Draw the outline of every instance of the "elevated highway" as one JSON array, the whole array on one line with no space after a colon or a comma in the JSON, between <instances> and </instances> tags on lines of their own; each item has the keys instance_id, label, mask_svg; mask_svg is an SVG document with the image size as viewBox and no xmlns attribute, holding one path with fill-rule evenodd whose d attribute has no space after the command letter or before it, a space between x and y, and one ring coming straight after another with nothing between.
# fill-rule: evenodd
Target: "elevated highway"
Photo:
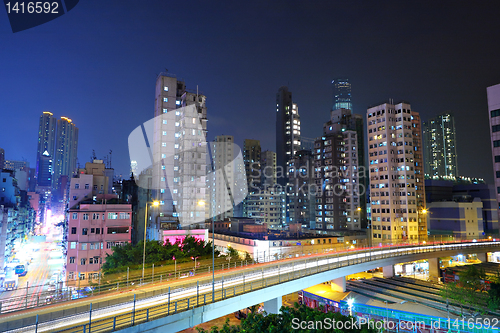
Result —
<instances>
[{"instance_id":1,"label":"elevated highway","mask_svg":"<svg viewBox=\"0 0 500 333\"><path fill-rule=\"evenodd\" d=\"M437 258L462 254L500 251L500 241L482 241L444 244L399 246L356 250L343 253L332 253L306 256L239 268L223 273L217 273L215 279L215 294L212 293L212 276L202 276L171 284L164 283L125 292L119 295L91 298L68 304L49 307L39 311L34 310L0 316L0 331L25 332L108 332L119 330L126 332L175 332L231 313L238 310L264 301L267 312L277 312L281 305L281 296L327 281L338 280L341 284L345 276L377 267L384 267L384 274L390 274L390 268L396 263L425 259L431 259L437 262ZM38 325L36 319L38 313Z\"/></svg>"}]
</instances>

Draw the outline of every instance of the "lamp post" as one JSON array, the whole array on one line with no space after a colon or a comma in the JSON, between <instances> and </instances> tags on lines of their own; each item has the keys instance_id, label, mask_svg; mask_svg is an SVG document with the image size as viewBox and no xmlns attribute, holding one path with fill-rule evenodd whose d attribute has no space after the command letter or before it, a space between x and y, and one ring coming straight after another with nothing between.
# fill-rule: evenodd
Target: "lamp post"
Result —
<instances>
[{"instance_id":1,"label":"lamp post","mask_svg":"<svg viewBox=\"0 0 500 333\"><path fill-rule=\"evenodd\" d=\"M156 207L159 205L159 201L154 201L152 202L146 202L145 218L144 227L144 240L143 255L142 274L142 281L144 281L145 261L146 240L147 218L148 220L148 205L151 204L155 207Z\"/></svg>"},{"instance_id":2,"label":"lamp post","mask_svg":"<svg viewBox=\"0 0 500 333\"><path fill-rule=\"evenodd\" d=\"M417 228L419 228L420 220L420 214L423 214L425 216L427 214L428 210L424 208L423 207L421 211L417 210ZM418 242L421 240L419 239L416 241ZM428 230L428 226L427 224L427 228Z\"/></svg>"}]
</instances>

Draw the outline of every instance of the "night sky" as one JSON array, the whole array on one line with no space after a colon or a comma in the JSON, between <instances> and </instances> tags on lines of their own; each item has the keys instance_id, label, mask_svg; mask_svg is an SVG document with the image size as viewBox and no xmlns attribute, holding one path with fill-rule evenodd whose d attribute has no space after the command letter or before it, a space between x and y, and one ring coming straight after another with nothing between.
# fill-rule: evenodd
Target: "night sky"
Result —
<instances>
[{"instance_id":1,"label":"night sky","mask_svg":"<svg viewBox=\"0 0 500 333\"><path fill-rule=\"evenodd\" d=\"M493 178L488 122L486 87L500 82L500 1L393 1L227 1L81 1L75 8L58 19L25 31L12 33L5 10L0 8L0 146L6 150L6 159L25 160L35 167L39 115L44 111L71 118L79 129L78 157L82 166L89 161L94 148L99 159L113 149L112 167L128 177L129 160L127 143L129 132L153 116L155 79L158 73L166 69L184 80L190 89L198 89L207 96L209 140L220 134L233 135L240 146L244 139L260 139L263 149L275 150L275 98L279 86L288 85L299 108L303 135L312 138L322 135L322 124L328 120L332 101L332 78L347 76L352 84L353 109L355 113L365 114L367 107L392 99L409 101L414 111L420 112L424 121L447 110L455 113L459 170L460 175L483 177L490 183Z\"/></svg>"}]
</instances>

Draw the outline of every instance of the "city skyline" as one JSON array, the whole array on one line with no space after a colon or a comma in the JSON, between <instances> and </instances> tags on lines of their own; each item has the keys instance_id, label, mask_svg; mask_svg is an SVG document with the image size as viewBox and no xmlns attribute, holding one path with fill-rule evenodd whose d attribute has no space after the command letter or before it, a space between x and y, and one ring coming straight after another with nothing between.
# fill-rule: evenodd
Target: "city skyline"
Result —
<instances>
[{"instance_id":1,"label":"city skyline","mask_svg":"<svg viewBox=\"0 0 500 333\"><path fill-rule=\"evenodd\" d=\"M137 4L125 2L118 8L110 4L102 4L102 15L93 15L93 4L83 3L59 20L13 35L6 20L0 24L0 33L5 42L1 86L5 94L0 104L5 116L1 130L7 138L21 132L25 134L17 140L4 140L5 158L11 160L26 160L35 166L37 118L43 110L66 115L77 123L80 130L79 164L84 165L95 150L99 159L113 149L113 168L127 179L130 166L126 139L132 130L151 117L154 77L166 67L188 81L192 90L196 85L207 97L207 105L211 112L208 140L221 134L234 135L236 144L242 146L244 139L261 140L262 150L275 150L273 127L275 91L287 84L303 116L301 134L314 139L321 134L322 123L332 107L332 79L347 76L352 86L354 112L363 115L368 107L389 99L410 101L424 121L449 109L455 112L457 133L466 133L471 126L479 133L472 138L456 137L461 175L484 178L492 184L491 151L488 147L486 87L498 83L500 69L495 57L494 48L484 31L497 31L497 21L489 19L494 11L486 3L472 7L462 4L436 6L428 12L426 4L402 4L398 3L366 4L362 9L348 3L337 4L317 3L309 8L299 4L255 4L238 7L219 4L202 4L199 11L190 13L196 20L185 28L185 35L208 50L202 60L195 61L196 47L191 47L176 36L173 42L185 46L175 55L162 45L160 52L152 52L162 37L162 12L184 13L184 7L152 4L140 11ZM397 26L376 23L407 12L413 13ZM340 52L322 42L335 37L346 43L346 52ZM327 13L333 10L346 14L336 22L327 21ZM21 77L32 78L32 89L26 97ZM360 23L342 31L346 38L335 31L351 19ZM308 29L299 30L284 18L292 17ZM467 17L479 24L468 26L456 17ZM248 93L256 97L244 105L239 103ZM130 27L120 21L123 16L135 20ZM290 39L294 48L293 54L283 50ZM80 77L79 89L69 83L76 76ZM386 50L387 43L400 47L398 52ZM281 29L287 29L291 36L279 39ZM208 18L212 12L222 19L216 22ZM179 25L178 17L166 24ZM305 60L304 55L310 55L313 61ZM475 160L487 161L476 166ZM127 34L129 39L115 38ZM82 35L82 26L89 30ZM404 78L396 78L404 71Z\"/></svg>"}]
</instances>

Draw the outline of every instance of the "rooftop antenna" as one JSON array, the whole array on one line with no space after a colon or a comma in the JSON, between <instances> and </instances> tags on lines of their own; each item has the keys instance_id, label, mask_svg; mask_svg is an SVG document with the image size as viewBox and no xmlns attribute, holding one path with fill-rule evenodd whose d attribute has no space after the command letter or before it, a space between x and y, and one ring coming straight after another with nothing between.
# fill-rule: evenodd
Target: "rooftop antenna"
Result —
<instances>
[{"instance_id":1,"label":"rooftop antenna","mask_svg":"<svg viewBox=\"0 0 500 333\"><path fill-rule=\"evenodd\" d=\"M95 150L92 150L91 162L93 162L96 158Z\"/></svg>"},{"instance_id":2,"label":"rooftop antenna","mask_svg":"<svg viewBox=\"0 0 500 333\"><path fill-rule=\"evenodd\" d=\"M109 153L109 168L111 169L112 154L112 150L110 148Z\"/></svg>"}]
</instances>

